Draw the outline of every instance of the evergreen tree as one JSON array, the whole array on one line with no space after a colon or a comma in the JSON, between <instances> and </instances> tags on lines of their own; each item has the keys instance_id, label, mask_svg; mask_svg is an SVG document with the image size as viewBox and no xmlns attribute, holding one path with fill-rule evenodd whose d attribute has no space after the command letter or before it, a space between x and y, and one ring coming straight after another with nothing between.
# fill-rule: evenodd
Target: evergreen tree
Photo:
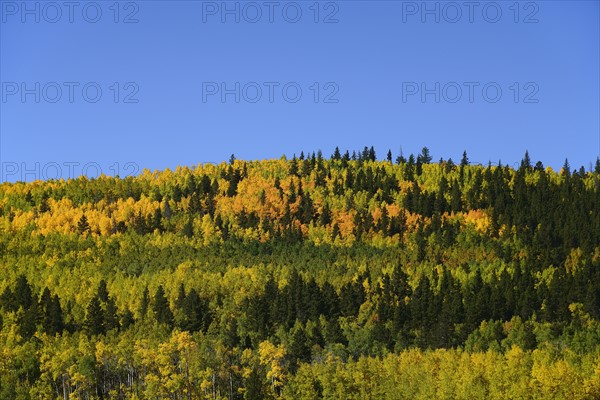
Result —
<instances>
[{"instance_id":1,"label":"evergreen tree","mask_svg":"<svg viewBox=\"0 0 600 400\"><path fill-rule=\"evenodd\" d=\"M89 232L90 228L87 218L84 213L78 222L78 232L80 235L84 235L85 233Z\"/></svg>"},{"instance_id":2,"label":"evergreen tree","mask_svg":"<svg viewBox=\"0 0 600 400\"><path fill-rule=\"evenodd\" d=\"M15 297L12 290L8 285L0 296L0 306L6 311L16 311L18 307L16 305Z\"/></svg>"},{"instance_id":3,"label":"evergreen tree","mask_svg":"<svg viewBox=\"0 0 600 400\"><path fill-rule=\"evenodd\" d=\"M193 234L193 230L192 219L188 217L184 224L182 232L184 236L185 236L188 238L192 238Z\"/></svg>"},{"instance_id":4,"label":"evergreen tree","mask_svg":"<svg viewBox=\"0 0 600 400\"><path fill-rule=\"evenodd\" d=\"M465 167L469 165L469 161L466 150L465 152L464 150L462 157L460 165L461 167Z\"/></svg>"},{"instance_id":5,"label":"evergreen tree","mask_svg":"<svg viewBox=\"0 0 600 400\"><path fill-rule=\"evenodd\" d=\"M108 297L106 301L105 312L105 328L107 332L113 329L120 329L120 325L117 307L113 299Z\"/></svg>"},{"instance_id":6,"label":"evergreen tree","mask_svg":"<svg viewBox=\"0 0 600 400\"><path fill-rule=\"evenodd\" d=\"M157 322L169 326L173 326L173 315L170 309L169 304L164 291L162 285L159 285L155 294L154 299L152 306L154 316Z\"/></svg>"},{"instance_id":7,"label":"evergreen tree","mask_svg":"<svg viewBox=\"0 0 600 400\"><path fill-rule=\"evenodd\" d=\"M531 168L531 162L530 157L528 151L526 151L524 157L521 162L520 169L529 171Z\"/></svg>"},{"instance_id":8,"label":"evergreen tree","mask_svg":"<svg viewBox=\"0 0 600 400\"><path fill-rule=\"evenodd\" d=\"M431 163L432 159L429 149L427 147L423 147L420 155L420 159L423 164L427 164Z\"/></svg>"},{"instance_id":9,"label":"evergreen tree","mask_svg":"<svg viewBox=\"0 0 600 400\"><path fill-rule=\"evenodd\" d=\"M120 324L121 328L125 330L135 323L135 321L133 313L128 309L126 309L122 315L121 317Z\"/></svg>"},{"instance_id":10,"label":"evergreen tree","mask_svg":"<svg viewBox=\"0 0 600 400\"><path fill-rule=\"evenodd\" d=\"M99 335L105 333L105 324L104 311L102 308L98 297L94 296L91 300L87 307L85 319L84 324L86 331L89 335Z\"/></svg>"},{"instance_id":11,"label":"evergreen tree","mask_svg":"<svg viewBox=\"0 0 600 400\"><path fill-rule=\"evenodd\" d=\"M567 177L570 176L571 170L570 165L568 159L565 159L565 161L563 165L561 173L562 173L562 175Z\"/></svg>"},{"instance_id":12,"label":"evergreen tree","mask_svg":"<svg viewBox=\"0 0 600 400\"><path fill-rule=\"evenodd\" d=\"M107 302L109 295L106 282L103 278L99 284L98 290L97 292L97 296L101 302Z\"/></svg>"},{"instance_id":13,"label":"evergreen tree","mask_svg":"<svg viewBox=\"0 0 600 400\"><path fill-rule=\"evenodd\" d=\"M143 292L140 306L139 311L140 317L143 321L147 315L149 306L150 304L150 298L149 291L147 287L145 287Z\"/></svg>"},{"instance_id":14,"label":"evergreen tree","mask_svg":"<svg viewBox=\"0 0 600 400\"><path fill-rule=\"evenodd\" d=\"M333 160L340 160L341 158L341 154L339 148L336 146L335 150L331 158Z\"/></svg>"},{"instance_id":15,"label":"evergreen tree","mask_svg":"<svg viewBox=\"0 0 600 400\"><path fill-rule=\"evenodd\" d=\"M22 306L26 310L30 308L32 304L32 292L31 288L24 275L18 275L16 283L14 293L14 308L17 309Z\"/></svg>"}]
</instances>

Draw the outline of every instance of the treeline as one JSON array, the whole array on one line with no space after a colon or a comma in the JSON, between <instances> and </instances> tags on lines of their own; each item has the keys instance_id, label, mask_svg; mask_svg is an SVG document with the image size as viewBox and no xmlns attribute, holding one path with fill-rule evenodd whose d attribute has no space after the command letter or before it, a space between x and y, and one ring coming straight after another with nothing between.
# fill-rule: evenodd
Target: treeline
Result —
<instances>
[{"instance_id":1,"label":"treeline","mask_svg":"<svg viewBox=\"0 0 600 400\"><path fill-rule=\"evenodd\" d=\"M391 152L379 162L372 147L354 153L335 151L328 160L319 152L286 159L247 162L233 158L227 163L143 174L138 177L3 184L0 191L0 323L0 398L365 398L369 392L376 398L543 398L558 388L551 379L563 380L565 397L590 398L598 397L600 363L600 160L593 171L571 170L567 161L560 173L531 162L527 152L519 167L470 165L466 152L458 165L450 159L434 163L427 147L417 155L393 157ZM515 380L502 375L503 367L520 370ZM426 383L416 388L407 377L413 374ZM442 375L435 366L443 364L454 370ZM375 371L388 369L389 375L375 376Z\"/></svg>"}]
</instances>

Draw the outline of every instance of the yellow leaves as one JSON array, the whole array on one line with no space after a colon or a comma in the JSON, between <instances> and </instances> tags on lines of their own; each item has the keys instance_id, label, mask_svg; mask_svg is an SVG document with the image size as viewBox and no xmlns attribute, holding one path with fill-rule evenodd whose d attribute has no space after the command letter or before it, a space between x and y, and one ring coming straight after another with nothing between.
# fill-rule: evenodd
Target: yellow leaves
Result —
<instances>
[{"instance_id":1,"label":"yellow leaves","mask_svg":"<svg viewBox=\"0 0 600 400\"><path fill-rule=\"evenodd\" d=\"M355 227L354 222L355 211L352 210L348 211L340 211L336 216L336 222L339 228L341 236L345 238L349 236L353 233Z\"/></svg>"},{"instance_id":2,"label":"yellow leaves","mask_svg":"<svg viewBox=\"0 0 600 400\"><path fill-rule=\"evenodd\" d=\"M594 367L593 368L593 372L591 376L585 379L583 385L585 393L591 398L600 398L600 358L596 358Z\"/></svg>"},{"instance_id":3,"label":"yellow leaves","mask_svg":"<svg viewBox=\"0 0 600 400\"><path fill-rule=\"evenodd\" d=\"M478 233L486 233L491 223L490 219L486 212L482 210L469 210L464 216L466 223L472 225Z\"/></svg>"},{"instance_id":4,"label":"yellow leaves","mask_svg":"<svg viewBox=\"0 0 600 400\"><path fill-rule=\"evenodd\" d=\"M17 230L24 230L30 223L34 221L34 211L20 211L20 210L15 212L15 215L13 219L12 224L13 229Z\"/></svg>"},{"instance_id":5,"label":"yellow leaves","mask_svg":"<svg viewBox=\"0 0 600 400\"><path fill-rule=\"evenodd\" d=\"M581 262L580 262L583 255L582 249L580 247L571 249L569 254L566 258L565 263L565 268L568 273L574 274L577 270L577 269L582 267Z\"/></svg>"},{"instance_id":6,"label":"yellow leaves","mask_svg":"<svg viewBox=\"0 0 600 400\"><path fill-rule=\"evenodd\" d=\"M364 399L370 397L392 399L450 399L454 400L489 399L503 400L508 399L572 399L597 398L600 391L600 359L590 355L582 356L572 363L566 356L558 359L548 351L525 352L516 346L504 354L493 351L469 353L462 350L444 349L425 351L414 349L405 350L397 354L389 354L381 358L362 356L357 361L350 360L343 362L328 353L323 363L303 364L298 373L290 379L290 386L304 390L317 376L323 386L321 391L326 398Z\"/></svg>"},{"instance_id":7,"label":"yellow leaves","mask_svg":"<svg viewBox=\"0 0 600 400\"><path fill-rule=\"evenodd\" d=\"M267 368L267 379L271 381L274 388L283 386L283 383L286 376L286 373L283 362L286 354L285 347L282 345L274 346L270 341L264 341L259 344L259 353L260 363Z\"/></svg>"},{"instance_id":8,"label":"yellow leaves","mask_svg":"<svg viewBox=\"0 0 600 400\"><path fill-rule=\"evenodd\" d=\"M216 227L211 218L207 213L202 218L201 226L200 227L200 231L202 235L204 245L214 244L219 242L221 237L219 229Z\"/></svg>"},{"instance_id":9,"label":"yellow leaves","mask_svg":"<svg viewBox=\"0 0 600 400\"><path fill-rule=\"evenodd\" d=\"M169 398L174 393L185 393L191 385L189 372L191 361L197 357L197 346L188 332L182 332L174 330L168 341L155 345L145 338L135 342L135 356L138 361L146 370L145 380L146 386L144 392L147 398Z\"/></svg>"},{"instance_id":10,"label":"yellow leaves","mask_svg":"<svg viewBox=\"0 0 600 400\"><path fill-rule=\"evenodd\" d=\"M534 362L531 370L532 386L535 394L539 398L547 399L552 398L566 398L573 399L582 398L581 393L576 389L581 387L583 383L571 364L566 361L561 359L553 361L549 355L539 350L535 350L533 353Z\"/></svg>"}]
</instances>

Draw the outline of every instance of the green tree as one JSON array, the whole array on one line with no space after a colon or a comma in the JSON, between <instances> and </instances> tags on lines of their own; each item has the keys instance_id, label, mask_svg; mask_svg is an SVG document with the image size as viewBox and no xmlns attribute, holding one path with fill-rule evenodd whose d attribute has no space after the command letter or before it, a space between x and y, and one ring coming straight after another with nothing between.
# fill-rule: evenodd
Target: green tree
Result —
<instances>
[{"instance_id":1,"label":"green tree","mask_svg":"<svg viewBox=\"0 0 600 400\"><path fill-rule=\"evenodd\" d=\"M87 307L85 319L84 324L86 331L89 335L99 335L105 333L106 329L105 324L104 310L102 308L98 297L94 296L91 300Z\"/></svg>"},{"instance_id":2,"label":"green tree","mask_svg":"<svg viewBox=\"0 0 600 400\"><path fill-rule=\"evenodd\" d=\"M158 323L165 324L168 326L173 326L173 315L172 313L162 285L159 285L155 294L153 304L152 306L155 319Z\"/></svg>"}]
</instances>

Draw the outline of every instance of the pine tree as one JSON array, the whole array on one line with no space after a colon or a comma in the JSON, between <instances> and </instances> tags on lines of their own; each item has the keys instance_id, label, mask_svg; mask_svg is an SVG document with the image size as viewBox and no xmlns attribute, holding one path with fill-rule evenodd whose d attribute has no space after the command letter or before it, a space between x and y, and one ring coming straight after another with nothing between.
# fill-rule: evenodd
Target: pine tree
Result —
<instances>
[{"instance_id":1,"label":"pine tree","mask_svg":"<svg viewBox=\"0 0 600 400\"><path fill-rule=\"evenodd\" d=\"M125 330L135 323L134 316L132 312L128 309L127 308L123 314L122 314L120 322L120 326Z\"/></svg>"},{"instance_id":2,"label":"pine tree","mask_svg":"<svg viewBox=\"0 0 600 400\"><path fill-rule=\"evenodd\" d=\"M290 333L289 355L290 357L290 369L293 373L297 370L299 362L310 362L311 350L308 344L308 339L305 331L302 325L297 321Z\"/></svg>"},{"instance_id":3,"label":"pine tree","mask_svg":"<svg viewBox=\"0 0 600 400\"><path fill-rule=\"evenodd\" d=\"M32 304L32 292L31 288L24 275L19 275L16 282L14 293L14 308L17 309L22 306L26 310L30 308Z\"/></svg>"},{"instance_id":4,"label":"pine tree","mask_svg":"<svg viewBox=\"0 0 600 400\"><path fill-rule=\"evenodd\" d=\"M376 161L376 154L373 146L371 146L368 152L368 160L373 161L373 162Z\"/></svg>"},{"instance_id":5,"label":"pine tree","mask_svg":"<svg viewBox=\"0 0 600 400\"><path fill-rule=\"evenodd\" d=\"M454 181L452 185L451 194L451 198L450 207L453 212L458 212L462 211L462 196L459 185L457 181Z\"/></svg>"},{"instance_id":6,"label":"pine tree","mask_svg":"<svg viewBox=\"0 0 600 400\"><path fill-rule=\"evenodd\" d=\"M94 296L89 303L86 311L86 315L84 323L84 326L88 334L92 336L95 335L99 335L105 333L105 324L104 311L102 308L98 297Z\"/></svg>"},{"instance_id":7,"label":"pine tree","mask_svg":"<svg viewBox=\"0 0 600 400\"><path fill-rule=\"evenodd\" d=\"M570 164L569 163L568 159L565 159L565 161L562 168L561 174L564 176L569 177L571 172Z\"/></svg>"},{"instance_id":8,"label":"pine tree","mask_svg":"<svg viewBox=\"0 0 600 400\"><path fill-rule=\"evenodd\" d=\"M526 151L524 157L521 162L520 167L520 169L529 171L531 168L531 162L530 157L528 151Z\"/></svg>"},{"instance_id":9,"label":"pine tree","mask_svg":"<svg viewBox=\"0 0 600 400\"><path fill-rule=\"evenodd\" d=\"M176 309L181 309L183 306L186 297L186 293L185 288L183 283L181 283L178 290L178 294L174 304Z\"/></svg>"},{"instance_id":10,"label":"pine tree","mask_svg":"<svg viewBox=\"0 0 600 400\"><path fill-rule=\"evenodd\" d=\"M139 309L140 319L144 320L146 318L148 311L150 301L150 297L148 288L146 286L142 295L142 297L140 307Z\"/></svg>"},{"instance_id":11,"label":"pine tree","mask_svg":"<svg viewBox=\"0 0 600 400\"><path fill-rule=\"evenodd\" d=\"M6 311L16 311L18 307L16 305L15 297L12 290L8 285L0 296L0 307Z\"/></svg>"},{"instance_id":12,"label":"pine tree","mask_svg":"<svg viewBox=\"0 0 600 400\"><path fill-rule=\"evenodd\" d=\"M106 302L105 313L105 328L107 332L113 329L120 329L120 325L117 307L113 299L108 297Z\"/></svg>"},{"instance_id":13,"label":"pine tree","mask_svg":"<svg viewBox=\"0 0 600 400\"><path fill-rule=\"evenodd\" d=\"M331 212L327 204L328 203L325 203L322 208L319 218L319 223L321 226L325 226L331 223L331 219L332 217Z\"/></svg>"},{"instance_id":14,"label":"pine tree","mask_svg":"<svg viewBox=\"0 0 600 400\"><path fill-rule=\"evenodd\" d=\"M187 218L184 224L182 232L184 236L185 236L188 238L192 238L193 234L193 231L192 218Z\"/></svg>"},{"instance_id":15,"label":"pine tree","mask_svg":"<svg viewBox=\"0 0 600 400\"><path fill-rule=\"evenodd\" d=\"M63 315L59 297L56 295L52 296L48 288L45 288L39 302L39 307L41 314L42 331L50 335L54 335L63 331L64 327Z\"/></svg>"},{"instance_id":16,"label":"pine tree","mask_svg":"<svg viewBox=\"0 0 600 400\"><path fill-rule=\"evenodd\" d=\"M333 160L340 160L341 158L341 154L339 148L336 146L335 150L331 158Z\"/></svg>"},{"instance_id":17,"label":"pine tree","mask_svg":"<svg viewBox=\"0 0 600 400\"><path fill-rule=\"evenodd\" d=\"M469 165L469 161L466 150L465 152L464 150L462 157L460 165L461 167L465 167Z\"/></svg>"},{"instance_id":18,"label":"pine tree","mask_svg":"<svg viewBox=\"0 0 600 400\"><path fill-rule=\"evenodd\" d=\"M50 309L48 312L49 318L48 330L47 332L52 335L54 334L61 333L64 329L64 321L63 314L58 295L54 295L52 301Z\"/></svg>"},{"instance_id":19,"label":"pine tree","mask_svg":"<svg viewBox=\"0 0 600 400\"><path fill-rule=\"evenodd\" d=\"M97 296L101 302L107 302L109 295L106 282L103 278L99 284L99 286L97 292Z\"/></svg>"},{"instance_id":20,"label":"pine tree","mask_svg":"<svg viewBox=\"0 0 600 400\"><path fill-rule=\"evenodd\" d=\"M78 222L78 232L80 235L84 235L85 233L89 232L90 228L87 218L84 213Z\"/></svg>"},{"instance_id":21,"label":"pine tree","mask_svg":"<svg viewBox=\"0 0 600 400\"><path fill-rule=\"evenodd\" d=\"M152 306L155 319L158 323L165 324L168 326L173 326L173 315L169 307L168 301L165 295L162 285L159 285L156 292Z\"/></svg>"},{"instance_id":22,"label":"pine tree","mask_svg":"<svg viewBox=\"0 0 600 400\"><path fill-rule=\"evenodd\" d=\"M192 332L201 330L206 331L210 325L211 319L208 306L199 296L195 289L191 289L185 298L182 305L183 319L180 328L183 330L192 331Z\"/></svg>"},{"instance_id":23,"label":"pine tree","mask_svg":"<svg viewBox=\"0 0 600 400\"><path fill-rule=\"evenodd\" d=\"M432 159L429 149L427 147L423 147L420 155L420 159L423 164L427 164L431 163Z\"/></svg>"}]
</instances>

